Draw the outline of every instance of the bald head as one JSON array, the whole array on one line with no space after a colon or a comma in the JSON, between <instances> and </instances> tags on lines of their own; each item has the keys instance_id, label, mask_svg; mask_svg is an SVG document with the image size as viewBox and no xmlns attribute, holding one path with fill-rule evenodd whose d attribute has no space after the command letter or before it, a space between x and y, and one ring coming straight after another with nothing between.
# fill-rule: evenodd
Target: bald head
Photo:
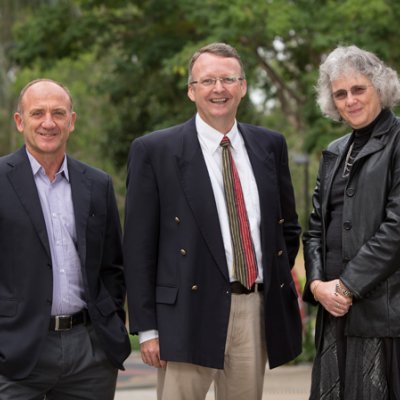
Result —
<instances>
[{"instance_id":1,"label":"bald head","mask_svg":"<svg viewBox=\"0 0 400 400\"><path fill-rule=\"evenodd\" d=\"M69 111L72 112L73 108L73 102L72 97L68 88L62 84L56 81L49 79L37 79L28 83L21 91L18 99L17 108L17 112L21 114L23 113L24 107L24 99L27 92L36 85L40 85L44 84L53 85L57 86L64 91L66 95L68 98L69 107Z\"/></svg>"}]
</instances>

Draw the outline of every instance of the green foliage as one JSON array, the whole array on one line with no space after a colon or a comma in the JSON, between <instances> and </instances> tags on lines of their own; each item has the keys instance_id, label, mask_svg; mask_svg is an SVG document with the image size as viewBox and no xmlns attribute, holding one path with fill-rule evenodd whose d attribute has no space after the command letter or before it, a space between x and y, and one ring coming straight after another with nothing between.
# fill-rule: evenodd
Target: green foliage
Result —
<instances>
[{"instance_id":1,"label":"green foliage","mask_svg":"<svg viewBox=\"0 0 400 400\"><path fill-rule=\"evenodd\" d=\"M70 87L76 100L79 118L70 148L80 156L115 173L123 182L127 154L131 140L148 132L182 122L193 115L195 108L187 97L187 63L193 52L203 45L215 41L225 41L237 47L244 61L250 94L241 105L237 119L268 126L284 133L292 153L309 153L313 174L320 154L327 143L346 132L347 128L323 118L316 106L314 88L321 59L338 44L354 44L375 52L395 68L400 64L400 52L397 45L399 37L396 27L400 14L400 3L395 0L376 0L367 3L360 0L177 0L46 0L32 2L19 0L19 17L14 24L11 45L3 48L10 68L18 77L10 89L15 96L18 90L30 77L56 76ZM297 194L303 191L302 167L292 163ZM3 127L10 109L0 108L0 123ZM298 196L300 209L304 208L302 196Z\"/></svg>"},{"instance_id":2,"label":"green foliage","mask_svg":"<svg viewBox=\"0 0 400 400\"><path fill-rule=\"evenodd\" d=\"M134 351L139 351L140 349L139 339L137 335L131 335L130 333L129 337L131 346L131 350Z\"/></svg>"},{"instance_id":3,"label":"green foliage","mask_svg":"<svg viewBox=\"0 0 400 400\"><path fill-rule=\"evenodd\" d=\"M29 17L19 21L15 28L16 45L11 54L16 64L26 66L39 65L43 72L61 58L78 59L82 53L92 52L100 64L106 63L106 73L98 80L97 91L102 96L108 94L118 117L109 119L105 127L107 134L104 149L106 157L112 157L119 166L125 162L128 145L133 138L150 131L180 122L193 114L194 108L186 97L186 68L189 57L200 46L213 41L226 41L237 47L245 62L250 88L261 90L269 106L257 108L248 100L241 108L241 117L248 116L253 121L262 122L261 111L285 120L284 131L288 134L299 134L307 150L325 145L327 140L318 140L316 132L325 135L325 129L331 130L329 124L317 123L321 118L315 106L313 88L321 56L337 44L355 42L395 62L400 56L391 51L396 24L387 23L390 17L394 23L400 11L396 1L375 0L367 5L359 0L331 1L301 0L297 1L257 0L250 2L242 0L179 0L172 2L168 0L126 1L72 0L51 1Z\"/></svg>"},{"instance_id":4,"label":"green foliage","mask_svg":"<svg viewBox=\"0 0 400 400\"><path fill-rule=\"evenodd\" d=\"M39 19L36 14L29 15L26 19L17 22L15 26L15 46L12 51L11 56L17 64L29 66L36 62L44 71L51 66L54 60L62 58L66 55L71 58L75 58L92 40L92 32L88 23L75 23L80 20L79 8L71 6L71 2L67 1L59 1L56 6L42 6Z\"/></svg>"}]
</instances>

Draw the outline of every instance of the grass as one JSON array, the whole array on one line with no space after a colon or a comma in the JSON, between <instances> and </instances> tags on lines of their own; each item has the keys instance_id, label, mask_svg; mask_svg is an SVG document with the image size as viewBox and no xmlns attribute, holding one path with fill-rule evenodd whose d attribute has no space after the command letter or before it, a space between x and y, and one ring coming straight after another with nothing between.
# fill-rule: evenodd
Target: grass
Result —
<instances>
[{"instance_id":1,"label":"grass","mask_svg":"<svg viewBox=\"0 0 400 400\"><path fill-rule=\"evenodd\" d=\"M138 335L129 335L130 342L131 346L131 350L134 351L139 351L140 348Z\"/></svg>"}]
</instances>

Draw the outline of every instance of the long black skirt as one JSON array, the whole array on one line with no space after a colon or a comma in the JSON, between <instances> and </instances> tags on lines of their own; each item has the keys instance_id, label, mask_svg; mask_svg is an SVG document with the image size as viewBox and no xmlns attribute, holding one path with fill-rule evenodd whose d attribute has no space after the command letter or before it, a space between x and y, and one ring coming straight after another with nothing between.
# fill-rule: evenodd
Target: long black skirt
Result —
<instances>
[{"instance_id":1,"label":"long black skirt","mask_svg":"<svg viewBox=\"0 0 400 400\"><path fill-rule=\"evenodd\" d=\"M324 311L324 328L322 346L315 358L313 367L310 400L400 400L400 338L378 338L348 337L344 335L345 317L336 318Z\"/></svg>"}]
</instances>

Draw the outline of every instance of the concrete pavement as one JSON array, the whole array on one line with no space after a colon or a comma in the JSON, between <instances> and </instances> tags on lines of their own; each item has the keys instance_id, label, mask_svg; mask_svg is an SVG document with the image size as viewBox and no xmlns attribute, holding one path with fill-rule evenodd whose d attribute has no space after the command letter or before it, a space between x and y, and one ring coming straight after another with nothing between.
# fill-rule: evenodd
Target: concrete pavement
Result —
<instances>
[{"instance_id":1,"label":"concrete pavement","mask_svg":"<svg viewBox=\"0 0 400 400\"><path fill-rule=\"evenodd\" d=\"M300 364L280 367L272 370L267 369L264 385L263 400L308 400L311 376L311 364ZM118 377L117 390L114 400L156 400L156 370L142 363L139 352L133 352L125 363L126 371L120 372ZM206 400L214 400L212 388L208 394Z\"/></svg>"}]
</instances>

